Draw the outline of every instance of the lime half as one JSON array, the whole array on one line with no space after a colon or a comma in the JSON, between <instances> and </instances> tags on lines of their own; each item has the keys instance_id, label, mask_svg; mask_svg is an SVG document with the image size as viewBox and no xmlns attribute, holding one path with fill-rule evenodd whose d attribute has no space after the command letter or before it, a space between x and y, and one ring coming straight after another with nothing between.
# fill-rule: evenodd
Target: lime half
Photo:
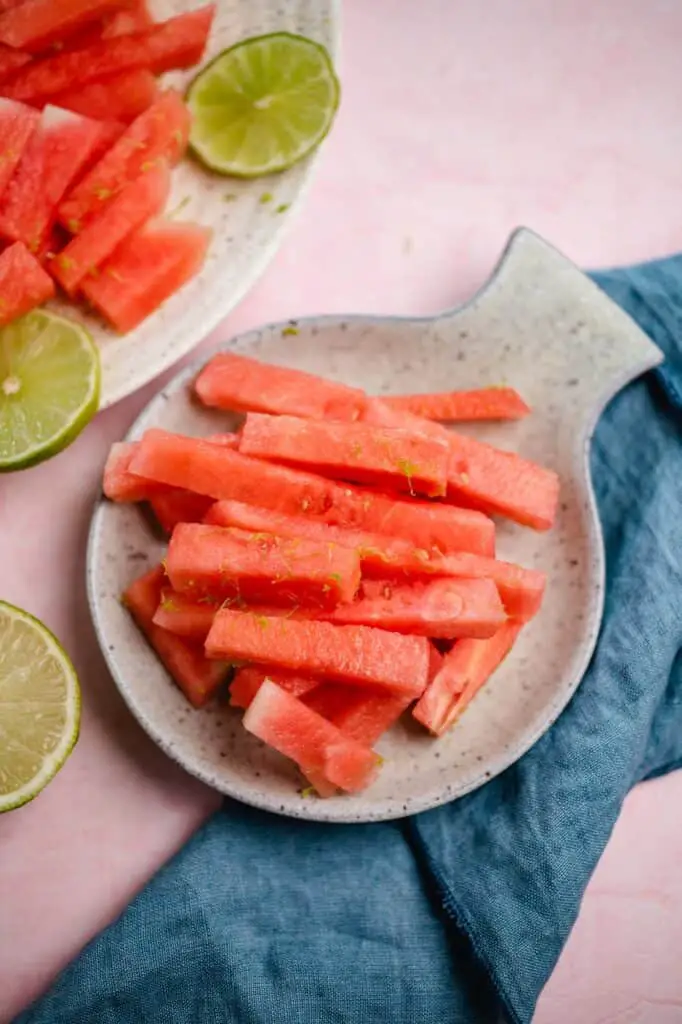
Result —
<instances>
[{"instance_id":1,"label":"lime half","mask_svg":"<svg viewBox=\"0 0 682 1024\"><path fill-rule=\"evenodd\" d=\"M4 602L0 602L0 812L11 810L29 801L38 794L62 766L78 739L80 717L80 692L76 673L68 657L50 631L34 617Z\"/></svg>"},{"instance_id":2,"label":"lime half","mask_svg":"<svg viewBox=\"0 0 682 1024\"><path fill-rule=\"evenodd\" d=\"M98 350L86 329L79 324L39 309L0 329L0 472L24 469L58 453L78 435L97 411L99 401L100 371Z\"/></svg>"},{"instance_id":3,"label":"lime half","mask_svg":"<svg viewBox=\"0 0 682 1024\"><path fill-rule=\"evenodd\" d=\"M189 88L187 101L193 116L190 143L195 154L210 168L223 174L250 178L288 169L315 148L329 131L339 102L340 88L329 54L324 47L304 37L282 32L248 39L224 51L198 75Z\"/></svg>"}]
</instances>

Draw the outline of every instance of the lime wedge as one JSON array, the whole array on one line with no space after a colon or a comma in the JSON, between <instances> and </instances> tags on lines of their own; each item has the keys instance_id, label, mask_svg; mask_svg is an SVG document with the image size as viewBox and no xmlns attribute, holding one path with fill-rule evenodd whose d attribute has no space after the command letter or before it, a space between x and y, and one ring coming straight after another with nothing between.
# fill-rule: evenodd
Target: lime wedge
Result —
<instances>
[{"instance_id":1,"label":"lime wedge","mask_svg":"<svg viewBox=\"0 0 682 1024\"><path fill-rule=\"evenodd\" d=\"M190 144L194 152L209 168L223 174L249 178L285 170L307 155L325 137L331 126L339 101L340 88L329 55L324 47L304 37L282 32L248 39L224 51L198 75L189 88L187 102L193 117Z\"/></svg>"},{"instance_id":2,"label":"lime wedge","mask_svg":"<svg viewBox=\"0 0 682 1024\"><path fill-rule=\"evenodd\" d=\"M63 765L78 737L80 718L80 692L76 673L68 657L50 631L31 615L4 602L0 602L0 813L18 807L35 797Z\"/></svg>"},{"instance_id":3,"label":"lime wedge","mask_svg":"<svg viewBox=\"0 0 682 1024\"><path fill-rule=\"evenodd\" d=\"M79 324L39 309L0 329L0 472L24 469L56 454L73 441L97 411L99 399L100 373L98 350L86 329Z\"/></svg>"}]
</instances>

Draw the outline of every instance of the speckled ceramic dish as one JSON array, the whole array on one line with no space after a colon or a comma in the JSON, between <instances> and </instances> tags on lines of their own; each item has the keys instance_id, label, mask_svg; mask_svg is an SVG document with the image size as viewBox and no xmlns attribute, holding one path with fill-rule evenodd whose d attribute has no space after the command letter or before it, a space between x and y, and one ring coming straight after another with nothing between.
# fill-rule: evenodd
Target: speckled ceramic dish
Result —
<instances>
[{"instance_id":1,"label":"speckled ceramic dish","mask_svg":"<svg viewBox=\"0 0 682 1024\"><path fill-rule=\"evenodd\" d=\"M214 229L214 236L203 272L135 330L124 336L117 335L100 320L80 313L73 304L55 300L52 307L87 324L99 345L102 363L102 409L130 394L177 361L210 333L251 288L277 250L286 224L301 199L316 158L314 154L285 173L251 181L240 181L211 173L188 157L174 170L172 191L167 210L178 210L179 219L197 221ZM216 14L208 48L202 66L227 47L247 37L280 30L303 34L325 45L334 58L337 53L339 25L338 0L216 0ZM150 0L150 8L157 21L199 7L206 0ZM163 82L184 90L198 69L186 73L167 74Z\"/></svg>"},{"instance_id":2,"label":"speckled ceramic dish","mask_svg":"<svg viewBox=\"0 0 682 1024\"><path fill-rule=\"evenodd\" d=\"M171 683L119 602L119 595L132 579L161 558L162 550L139 509L99 502L93 520L88 553L88 588L96 629L113 677L134 715L162 748L190 772L222 792L259 807L287 815L338 822L354 822L393 818L430 808L471 791L518 759L556 719L579 683L594 646L602 613L604 569L602 540L588 473L588 445L597 417L610 397L631 379L658 363L662 356L640 329L573 265L528 230L514 235L490 281L468 305L432 319L329 317L300 321L297 335L283 334L282 325L269 326L234 339L229 348L258 358L322 374L379 394L476 387L504 380L518 388L535 412L517 424L479 428L475 434L555 468L563 482L558 520L553 532L541 535L503 522L499 532L499 555L549 572L549 584L543 610L522 634L516 648L448 735L435 741L406 719L387 734L377 747L386 759L379 780L363 794L325 800L302 797L297 769L244 732L237 712L220 705L194 712ZM152 425L196 435L224 430L227 416L200 409L189 397L188 385L200 367L188 368L152 401L129 432L134 439Z\"/></svg>"}]
</instances>

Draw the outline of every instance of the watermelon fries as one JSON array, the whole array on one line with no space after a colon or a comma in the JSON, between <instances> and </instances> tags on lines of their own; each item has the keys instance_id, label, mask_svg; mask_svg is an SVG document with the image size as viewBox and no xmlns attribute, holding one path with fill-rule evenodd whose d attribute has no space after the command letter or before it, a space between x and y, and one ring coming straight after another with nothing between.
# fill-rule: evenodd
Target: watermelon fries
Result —
<instances>
[{"instance_id":1,"label":"watermelon fries","mask_svg":"<svg viewBox=\"0 0 682 1024\"><path fill-rule=\"evenodd\" d=\"M0 0L0 327L9 323L60 293L98 313L117 333L132 331L202 269L211 238L210 228L164 216L171 188L171 171L186 154L191 116L179 92L161 87L157 77L165 71L192 68L203 59L215 12L213 3L155 24L144 0Z\"/></svg>"},{"instance_id":2,"label":"watermelon fries","mask_svg":"<svg viewBox=\"0 0 682 1024\"><path fill-rule=\"evenodd\" d=\"M410 715L436 738L448 731L509 653L520 633L541 609L545 574L495 558L495 515L538 530L550 529L556 514L559 484L555 472L443 426L439 417L516 419L530 410L512 389L458 393L381 401L360 390L227 352L212 358L193 383L194 397L206 406L245 416L239 430L198 439L151 428L137 441L113 446L104 471L103 492L113 502L147 502L169 540L165 560L129 585L122 600L175 683L196 709L218 698L228 682L230 704L244 710L243 727L297 764L311 789L321 796L361 791L374 780L382 764L374 745L403 714Z\"/></svg>"}]
</instances>

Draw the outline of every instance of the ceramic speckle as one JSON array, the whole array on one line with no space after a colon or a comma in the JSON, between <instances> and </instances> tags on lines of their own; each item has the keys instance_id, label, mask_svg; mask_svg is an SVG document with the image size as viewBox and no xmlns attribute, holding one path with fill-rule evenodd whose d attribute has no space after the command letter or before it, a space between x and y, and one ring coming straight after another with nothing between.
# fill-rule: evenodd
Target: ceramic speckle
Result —
<instances>
[{"instance_id":1,"label":"ceramic speckle","mask_svg":"<svg viewBox=\"0 0 682 1024\"><path fill-rule=\"evenodd\" d=\"M227 347L270 361L318 373L379 393L469 388L504 381L518 388L533 408L533 415L515 424L481 426L473 433L557 469L562 485L558 522L551 533L539 534L502 521L499 532L498 556L545 569L550 579L542 612L522 633L516 648L448 735L435 741L406 718L377 745L385 761L379 780L363 794L322 800L302 797L296 767L249 736L239 725L239 713L221 703L201 712L193 711L174 687L119 603L119 595L132 579L161 558L163 547L138 509L100 502L93 517L88 556L88 589L96 630L109 667L130 709L158 744L193 774L227 795L281 814L337 822L353 822L394 818L424 810L469 792L509 766L539 738L565 706L581 678L594 647L602 613L604 565L602 540L587 470L588 444L599 412L622 385L660 361L660 353L634 323L566 259L528 230L515 233L491 281L467 306L431 319L331 317L298 321L298 334L282 338L282 323L236 337ZM177 377L145 410L128 435L133 439L153 425L197 435L224 429L230 417L199 408L190 398L187 386L200 367L195 364Z\"/></svg>"},{"instance_id":2,"label":"ceramic speckle","mask_svg":"<svg viewBox=\"0 0 682 1024\"><path fill-rule=\"evenodd\" d=\"M250 182L213 174L188 157L174 170L167 214L177 211L179 220L194 220L213 229L214 235L203 271L138 328L123 337L116 334L99 319L62 300L50 304L52 308L87 325L99 346L102 364L102 409L138 389L188 353L218 325L253 285L276 252L286 226L298 206L316 159L314 154L289 171ZM282 30L305 35L325 45L334 58L337 54L339 25L338 0L216 0L216 14L208 48L202 66L227 47L247 37ZM198 7L196 0L151 0L150 10L158 21ZM164 83L184 90L198 69L164 76ZM265 204L259 201L264 193L272 193L273 199Z\"/></svg>"}]
</instances>

